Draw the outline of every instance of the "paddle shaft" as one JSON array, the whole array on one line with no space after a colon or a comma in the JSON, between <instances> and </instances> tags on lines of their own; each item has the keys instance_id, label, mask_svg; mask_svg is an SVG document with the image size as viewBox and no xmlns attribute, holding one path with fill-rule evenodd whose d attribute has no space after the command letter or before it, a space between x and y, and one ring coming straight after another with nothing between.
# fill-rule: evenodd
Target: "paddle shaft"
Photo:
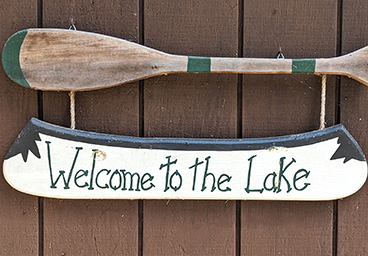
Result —
<instances>
[{"instance_id":1,"label":"paddle shaft","mask_svg":"<svg viewBox=\"0 0 368 256\"><path fill-rule=\"evenodd\" d=\"M197 62L191 58L198 59L208 59L210 70L213 73L232 73L255 74L282 74L303 73L310 74L312 73L317 75L328 74L343 75L352 76L349 72L349 67L355 62L352 60L348 60L349 56L341 56L343 57L330 58L308 59L273 59L251 58L220 58L214 57L210 58L200 57L188 57L188 67L188 72L194 72L189 66L191 66L191 62ZM206 72L206 68L201 69L196 72ZM368 85L367 81L361 80L362 83ZM356 77L353 77L357 80L360 80Z\"/></svg>"}]
</instances>

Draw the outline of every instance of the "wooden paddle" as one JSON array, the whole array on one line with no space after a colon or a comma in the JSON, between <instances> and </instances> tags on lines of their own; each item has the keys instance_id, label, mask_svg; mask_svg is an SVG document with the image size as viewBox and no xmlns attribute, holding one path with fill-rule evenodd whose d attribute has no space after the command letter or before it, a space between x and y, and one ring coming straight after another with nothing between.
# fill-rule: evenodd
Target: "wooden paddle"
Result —
<instances>
[{"instance_id":1,"label":"wooden paddle","mask_svg":"<svg viewBox=\"0 0 368 256\"><path fill-rule=\"evenodd\" d=\"M367 58L368 47L340 57L320 59L282 59L240 58L197 57L173 55L162 52L134 43L124 40L102 35L80 31L53 29L26 29L11 36L6 43L3 50L2 61L5 71L12 80L24 86L39 90L72 91L83 91L110 87L150 77L171 73L198 72L260 74L280 74L303 73L325 74L346 75L368 86Z\"/></svg>"}]
</instances>

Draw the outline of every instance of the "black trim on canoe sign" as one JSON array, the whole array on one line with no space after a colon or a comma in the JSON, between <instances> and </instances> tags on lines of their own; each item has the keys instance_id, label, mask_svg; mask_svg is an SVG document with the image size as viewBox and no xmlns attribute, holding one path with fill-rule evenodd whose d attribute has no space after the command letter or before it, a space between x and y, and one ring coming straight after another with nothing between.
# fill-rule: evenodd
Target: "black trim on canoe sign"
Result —
<instances>
[{"instance_id":1,"label":"black trim on canoe sign","mask_svg":"<svg viewBox=\"0 0 368 256\"><path fill-rule=\"evenodd\" d=\"M100 145L129 148L135 148L163 150L207 151L224 151L255 150L268 149L274 147L284 147L288 148L297 147L314 144L338 137L338 142L340 145L330 160L344 158L344 164L353 158L359 161L365 161L365 157L361 149L355 140L341 124L337 125L321 130L300 134L284 136L264 138L228 139L162 138L144 138L105 134L76 130L54 125L32 118L25 127L9 150L5 158L8 159L20 153L26 163L28 156L28 151L31 151L36 157L41 158L36 142L41 140L39 133L63 139Z\"/></svg>"}]
</instances>

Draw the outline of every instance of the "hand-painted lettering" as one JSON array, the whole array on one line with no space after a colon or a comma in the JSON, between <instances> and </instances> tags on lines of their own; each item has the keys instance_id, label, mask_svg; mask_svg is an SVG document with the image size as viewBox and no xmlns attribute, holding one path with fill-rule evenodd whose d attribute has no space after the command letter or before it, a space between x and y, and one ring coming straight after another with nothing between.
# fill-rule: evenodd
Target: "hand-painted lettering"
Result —
<instances>
[{"instance_id":1,"label":"hand-painted lettering","mask_svg":"<svg viewBox=\"0 0 368 256\"><path fill-rule=\"evenodd\" d=\"M112 174L110 177L109 184L111 189L116 190L120 188L122 183L122 178L120 173L119 170L116 169ZM113 178L116 177L115 179ZM116 185L113 185L114 184Z\"/></svg>"},{"instance_id":2,"label":"hand-painted lettering","mask_svg":"<svg viewBox=\"0 0 368 256\"><path fill-rule=\"evenodd\" d=\"M93 151L93 158L91 172L90 183L90 187L87 189L92 190L94 189L92 185L93 185L93 179L95 166L96 152L98 152L98 150L96 149L91 150Z\"/></svg>"},{"instance_id":3,"label":"hand-painted lettering","mask_svg":"<svg viewBox=\"0 0 368 256\"><path fill-rule=\"evenodd\" d=\"M212 185L211 192L212 192L216 189L215 185L216 179L213 173L208 173L209 162L210 156L209 156L205 158L206 162L206 165L204 174L203 178L202 187L201 191L203 192L207 187L205 186L207 177L209 176L212 177Z\"/></svg>"},{"instance_id":4,"label":"hand-painted lettering","mask_svg":"<svg viewBox=\"0 0 368 256\"><path fill-rule=\"evenodd\" d=\"M172 156L170 155L165 157L165 162L159 165L159 167L154 170L151 165L149 172L137 169L135 172L118 168L114 169L106 168L105 163L99 158L98 153L101 150L95 149L83 150L83 147L72 147L70 153L70 163L66 162L67 166L69 165L69 172L62 168L59 170L53 170L56 164L52 160L52 146L50 141L45 141L50 179L50 188L55 189L86 189L90 190L101 189L108 189L122 193L137 192L143 192L156 189L153 172L157 170L159 179L162 179L163 192L169 193L181 190L186 190L197 193L228 193L239 188L239 184L233 184L237 182L245 183L245 189L241 188L242 193L288 193L293 190L296 192L301 192L313 186L309 179L311 172L296 164L296 158L283 156L273 160L271 164L267 163L273 170L264 169L264 157L254 155L243 160L245 169L241 177L233 175L232 170L222 172L215 166L219 158L211 155L204 155L193 157L193 164L183 165L183 162L189 163L186 161L181 161L180 155ZM90 154L92 150L92 156L90 162L85 163L85 154ZM120 167L128 166L126 162L122 162ZM86 168L82 166L86 164L90 166Z\"/></svg>"},{"instance_id":5,"label":"hand-painted lettering","mask_svg":"<svg viewBox=\"0 0 368 256\"><path fill-rule=\"evenodd\" d=\"M279 173L272 172L267 174L264 179L262 188L254 189L250 189L252 171L252 167L253 159L257 156L255 155L248 159L249 163L247 185L245 189L246 193L255 192L263 193L264 190L269 191L275 193L279 193L282 191L281 187L286 187L286 193L289 193L292 189L292 187L286 174L286 170L293 164L297 161L293 158L284 168L284 161L287 157L281 157L279 160ZM304 183L304 186L300 188L296 185L297 181L303 178L308 178L310 172L304 169L300 169L296 171L293 177L293 185L294 189L298 191L302 191L308 187L312 183Z\"/></svg>"},{"instance_id":6,"label":"hand-painted lettering","mask_svg":"<svg viewBox=\"0 0 368 256\"><path fill-rule=\"evenodd\" d=\"M106 172L106 175L110 175L108 174L112 171L111 170L103 169L101 170L97 173L95 182L97 187L102 188L100 189L104 189L109 188L109 187L107 183L103 186L100 185L98 181L99 177L99 176L102 172Z\"/></svg>"},{"instance_id":7,"label":"hand-painted lettering","mask_svg":"<svg viewBox=\"0 0 368 256\"><path fill-rule=\"evenodd\" d=\"M84 170L83 169L79 170L75 175L74 180L75 185L80 188L87 187L88 185L87 181L86 183L85 181L84 185L79 185L77 181L80 178L84 176L88 176L88 170ZM81 173L83 174L78 174Z\"/></svg>"},{"instance_id":8,"label":"hand-painted lettering","mask_svg":"<svg viewBox=\"0 0 368 256\"><path fill-rule=\"evenodd\" d=\"M217 186L219 190L219 191L224 192L231 191L231 188L229 187L224 188L226 189L221 188L220 185L226 182L230 182L230 181L232 177L226 174L221 174L217 182Z\"/></svg>"},{"instance_id":9,"label":"hand-painted lettering","mask_svg":"<svg viewBox=\"0 0 368 256\"><path fill-rule=\"evenodd\" d=\"M248 173L247 184L247 188L246 186L245 191L248 193L253 192L257 192L262 193L264 189L263 188L259 189L250 189L251 173L253 158L257 157L255 156L257 155L254 155L248 159L249 163Z\"/></svg>"},{"instance_id":10,"label":"hand-painted lettering","mask_svg":"<svg viewBox=\"0 0 368 256\"><path fill-rule=\"evenodd\" d=\"M59 173L59 175L55 181L53 179L53 173L51 163L51 157L50 146L51 142L49 141L44 142L47 144L48 162L49 167L51 184L50 188L57 188L56 185L61 177L63 178L64 184L64 189L70 189L69 184L74 168L76 162L78 157L79 151L82 150L82 147L76 147L76 151L74 159L72 163L67 180L65 177L65 172L64 170L60 170Z\"/></svg>"},{"instance_id":11,"label":"hand-painted lettering","mask_svg":"<svg viewBox=\"0 0 368 256\"><path fill-rule=\"evenodd\" d=\"M312 184L308 183L304 183L304 186L302 188L298 188L296 185L296 182L301 179L304 178L308 178L308 177L310 173L310 171L306 171L305 169L301 169L297 171L294 176L293 181L294 188L298 191L302 191L308 187L308 186ZM298 176L298 174L303 174L300 176Z\"/></svg>"},{"instance_id":12,"label":"hand-painted lettering","mask_svg":"<svg viewBox=\"0 0 368 256\"><path fill-rule=\"evenodd\" d=\"M177 162L177 160L170 162L171 155L166 157L168 160L166 164L161 164L159 169L161 170L162 168L167 167L166 170L165 183L165 187L164 192L168 191L170 189L169 184L169 177L170 167L172 164L176 164ZM171 187L171 183L170 181L170 185ZM175 191L177 191L176 189Z\"/></svg>"},{"instance_id":13,"label":"hand-painted lettering","mask_svg":"<svg viewBox=\"0 0 368 256\"><path fill-rule=\"evenodd\" d=\"M146 173L142 176L141 181L141 186L142 190L146 191L151 189L152 187L156 187L155 186L152 182L152 181L154 177L154 175L153 177L150 173ZM144 187L145 183L149 182L150 180L150 184L148 188ZM145 177L147 176L148 178L146 179Z\"/></svg>"},{"instance_id":14,"label":"hand-painted lettering","mask_svg":"<svg viewBox=\"0 0 368 256\"><path fill-rule=\"evenodd\" d=\"M282 179L286 182L287 186L287 193L289 193L291 189L290 184L288 180L284 175L284 174L286 170L292 163L296 162L294 158L292 158L292 161L284 168L283 169L285 157L281 157L280 160L280 171L278 177L279 177L278 181L278 185L277 188L274 189L274 192L278 193L281 192L281 183Z\"/></svg>"},{"instance_id":15,"label":"hand-painted lettering","mask_svg":"<svg viewBox=\"0 0 368 256\"><path fill-rule=\"evenodd\" d=\"M123 186L122 190L127 190L126 186L127 180L126 176L129 175L130 177L130 186L129 191L133 191L134 177L138 177L136 179L136 187L135 191L140 191L139 186L140 179L140 175L137 173L132 173L128 172L125 170L119 170L122 172L124 180Z\"/></svg>"},{"instance_id":16,"label":"hand-painted lettering","mask_svg":"<svg viewBox=\"0 0 368 256\"><path fill-rule=\"evenodd\" d=\"M198 156L195 161L195 164L192 166L188 168L190 169L194 168L193 178L192 191L196 190L195 189L195 186L197 173L197 169L198 165L205 163L203 161L199 162L198 161Z\"/></svg>"}]
</instances>

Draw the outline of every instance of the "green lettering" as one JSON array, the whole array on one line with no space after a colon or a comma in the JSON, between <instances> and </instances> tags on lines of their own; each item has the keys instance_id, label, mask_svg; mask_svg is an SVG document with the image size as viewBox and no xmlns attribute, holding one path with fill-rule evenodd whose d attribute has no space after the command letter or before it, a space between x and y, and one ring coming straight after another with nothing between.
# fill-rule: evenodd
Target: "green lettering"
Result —
<instances>
[{"instance_id":1,"label":"green lettering","mask_svg":"<svg viewBox=\"0 0 368 256\"><path fill-rule=\"evenodd\" d=\"M76 147L76 151L75 155L71 168L69 172L68 179L65 178L65 172L64 170L60 170L59 173L59 175L55 181L53 179L52 168L51 163L51 159L50 146L51 142L49 141L45 141L45 142L47 145L48 158L48 162L50 174L51 184L50 188L57 188L56 185L60 178L61 177L63 178L64 184L64 189L70 189L69 184L74 168L79 152L79 151L83 149L82 147Z\"/></svg>"},{"instance_id":2,"label":"green lettering","mask_svg":"<svg viewBox=\"0 0 368 256\"><path fill-rule=\"evenodd\" d=\"M96 176L95 182L97 186L98 187L102 189L110 188L109 187L107 183L103 186L99 185L98 180L99 176L101 172L106 172L106 175L110 175L108 174L112 171L111 170L103 169L99 171Z\"/></svg>"},{"instance_id":3,"label":"green lettering","mask_svg":"<svg viewBox=\"0 0 368 256\"><path fill-rule=\"evenodd\" d=\"M139 187L140 175L137 173L133 173L133 174L129 172L126 172L126 170L120 170L120 172L122 172L124 180L124 182L122 190L127 190L126 186L127 178L126 180L126 175L129 175L130 177L130 186L129 191L133 191L134 190L133 187L133 177L136 176L137 176L136 188L135 191L140 191Z\"/></svg>"},{"instance_id":4,"label":"green lettering","mask_svg":"<svg viewBox=\"0 0 368 256\"><path fill-rule=\"evenodd\" d=\"M273 191L271 190L275 189L276 181L277 174L275 172L271 172L273 173L270 173L265 177L263 185L264 189L266 189L268 191ZM273 176L272 181L272 186L273 187L269 188L266 186L267 185L267 181L269 177L270 177Z\"/></svg>"},{"instance_id":5,"label":"green lettering","mask_svg":"<svg viewBox=\"0 0 368 256\"><path fill-rule=\"evenodd\" d=\"M280 170L278 182L278 185L279 186L275 187L274 192L279 193L281 190L281 179L283 178L287 184L288 189L287 192L288 194L291 191L291 187L289 182L285 176L284 175L284 174L286 170L292 163L296 162L296 161L293 157L292 160L283 170L284 161L285 157L281 157L279 162L280 166Z\"/></svg>"},{"instance_id":6,"label":"green lettering","mask_svg":"<svg viewBox=\"0 0 368 256\"><path fill-rule=\"evenodd\" d=\"M92 155L93 154L92 166L91 171L90 183L90 187L87 189L92 190L94 189L92 185L93 185L94 170L95 166L96 153L98 150L96 149L91 150L93 151Z\"/></svg>"},{"instance_id":7,"label":"green lettering","mask_svg":"<svg viewBox=\"0 0 368 256\"><path fill-rule=\"evenodd\" d=\"M143 187L145 186L143 185L149 181L152 181L154 177L154 175L153 177L150 173L146 173L142 176L141 181L141 186L142 190L146 191L152 188L152 187L156 187L155 186L152 182L150 182L150 186L147 188ZM149 176L149 178L147 179L145 179L145 176Z\"/></svg>"},{"instance_id":8,"label":"green lettering","mask_svg":"<svg viewBox=\"0 0 368 256\"><path fill-rule=\"evenodd\" d=\"M171 155L166 157L168 160L166 164L161 164L159 170L160 170L165 167L167 167L166 170L167 170L166 172L165 183L165 187L164 192L166 192L169 188L168 184L169 182L169 177L170 165L178 163L177 162L177 160L170 162Z\"/></svg>"},{"instance_id":9,"label":"green lettering","mask_svg":"<svg viewBox=\"0 0 368 256\"><path fill-rule=\"evenodd\" d=\"M208 171L209 164L209 160L211 157L209 156L205 158L206 162L205 172L203 178L202 187L201 191L203 192L207 187L205 185L207 176L211 176L213 180L211 192L212 192L216 189L215 184L216 180L214 175L212 174L214 173L207 173Z\"/></svg>"},{"instance_id":10,"label":"green lettering","mask_svg":"<svg viewBox=\"0 0 368 256\"><path fill-rule=\"evenodd\" d=\"M182 184L182 177L178 171L177 169L171 176L170 179L170 186L175 192L181 188ZM179 179L179 185L177 186L173 186L172 181L175 176L176 175Z\"/></svg>"},{"instance_id":11,"label":"green lettering","mask_svg":"<svg viewBox=\"0 0 368 256\"><path fill-rule=\"evenodd\" d=\"M85 181L84 185L80 185L77 183L77 179L81 178L83 176L88 176L88 170L84 170L83 169L79 170L76 174L74 178L74 182L77 187L82 188L88 186L88 183L86 182ZM83 173L81 174L79 176L79 173Z\"/></svg>"},{"instance_id":12,"label":"green lettering","mask_svg":"<svg viewBox=\"0 0 368 256\"><path fill-rule=\"evenodd\" d=\"M264 188L260 189L250 189L250 184L251 176L252 162L254 157L255 159L256 155L254 155L248 159L249 163L248 177L247 182L247 188L246 186L245 191L248 193L252 192L256 192L263 193Z\"/></svg>"},{"instance_id":13,"label":"green lettering","mask_svg":"<svg viewBox=\"0 0 368 256\"><path fill-rule=\"evenodd\" d=\"M299 179L304 178L308 178L308 177L310 173L311 172L304 170L306 169L301 169L297 171L294 176L293 181L294 188L299 191L301 191L305 189L310 185L312 184L308 183L304 183L304 186L301 188L297 188L296 183ZM301 176L297 177L297 175L300 173L304 173Z\"/></svg>"},{"instance_id":14,"label":"green lettering","mask_svg":"<svg viewBox=\"0 0 368 256\"><path fill-rule=\"evenodd\" d=\"M227 187L224 189L223 189L219 186L225 182L230 182L230 181L232 177L226 174L222 174L222 176L221 174L217 182L217 186L219 190L220 191L222 192L231 191L231 188ZM224 178L224 179L221 178L225 177Z\"/></svg>"},{"instance_id":15,"label":"green lettering","mask_svg":"<svg viewBox=\"0 0 368 256\"><path fill-rule=\"evenodd\" d=\"M192 191L196 190L195 189L195 185L197 172L197 166L204 163L202 162L204 161L198 162L198 158L196 158L195 164L192 166L188 168L190 169L194 168L193 180Z\"/></svg>"},{"instance_id":16,"label":"green lettering","mask_svg":"<svg viewBox=\"0 0 368 256\"><path fill-rule=\"evenodd\" d=\"M122 179L122 178L119 171L117 170L115 170L112 174L110 178L109 184L112 189L116 190L120 188L121 187ZM117 175L118 179L118 181L119 181L117 186L113 186L112 182L115 175Z\"/></svg>"}]
</instances>

